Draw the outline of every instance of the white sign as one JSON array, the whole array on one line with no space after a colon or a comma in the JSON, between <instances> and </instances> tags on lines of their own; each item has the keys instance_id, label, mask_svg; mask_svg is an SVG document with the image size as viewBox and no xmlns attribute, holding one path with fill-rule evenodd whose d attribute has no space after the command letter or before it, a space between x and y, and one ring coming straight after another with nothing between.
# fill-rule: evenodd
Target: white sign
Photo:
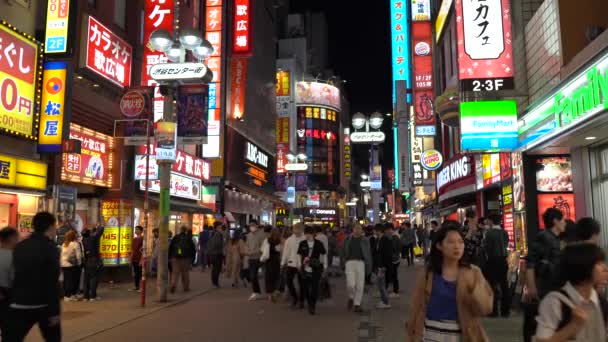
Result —
<instances>
[{"instance_id":1,"label":"white sign","mask_svg":"<svg viewBox=\"0 0 608 342\"><path fill-rule=\"evenodd\" d=\"M346 202L345 205L346 206L350 207L355 206L356 206L356 202Z\"/></svg>"},{"instance_id":2,"label":"white sign","mask_svg":"<svg viewBox=\"0 0 608 342\"><path fill-rule=\"evenodd\" d=\"M469 158L468 156L463 156L463 157L453 162L445 167L438 173L437 178L437 190L440 191L442 187L447 184L470 175L472 170L471 169Z\"/></svg>"},{"instance_id":3,"label":"white sign","mask_svg":"<svg viewBox=\"0 0 608 342\"><path fill-rule=\"evenodd\" d=\"M352 143L383 143L385 140L385 134L382 132L355 132L351 133L350 138Z\"/></svg>"},{"instance_id":4,"label":"white sign","mask_svg":"<svg viewBox=\"0 0 608 342\"><path fill-rule=\"evenodd\" d=\"M290 186L290 187L287 188L287 203L293 204L294 203L295 203L296 196L296 192L295 187Z\"/></svg>"},{"instance_id":5,"label":"white sign","mask_svg":"<svg viewBox=\"0 0 608 342\"><path fill-rule=\"evenodd\" d=\"M289 164L285 164L285 170L288 171L304 171L308 170L308 164L304 163L287 163Z\"/></svg>"},{"instance_id":6,"label":"white sign","mask_svg":"<svg viewBox=\"0 0 608 342\"><path fill-rule=\"evenodd\" d=\"M137 180L145 180L146 174L146 155L135 155L135 167L134 174L135 172L134 179ZM149 155L149 180L157 180L159 177L159 169L157 164L155 155Z\"/></svg>"},{"instance_id":7,"label":"white sign","mask_svg":"<svg viewBox=\"0 0 608 342\"><path fill-rule=\"evenodd\" d=\"M371 182L369 181L364 181L360 182L360 187L364 188L368 188L371 187Z\"/></svg>"},{"instance_id":8,"label":"white sign","mask_svg":"<svg viewBox=\"0 0 608 342\"><path fill-rule=\"evenodd\" d=\"M336 215L336 210L332 209L309 209L310 215Z\"/></svg>"},{"instance_id":9,"label":"white sign","mask_svg":"<svg viewBox=\"0 0 608 342\"><path fill-rule=\"evenodd\" d=\"M263 152L255 145L249 142L246 142L246 159L265 168L269 167L268 166L268 155L267 155Z\"/></svg>"},{"instance_id":10,"label":"white sign","mask_svg":"<svg viewBox=\"0 0 608 342\"><path fill-rule=\"evenodd\" d=\"M474 60L483 59L496 59L501 55L505 48L502 13L502 0L484 0L483 2L475 1L462 1L463 16L462 18L464 26L464 41L465 51L470 58Z\"/></svg>"},{"instance_id":11,"label":"white sign","mask_svg":"<svg viewBox=\"0 0 608 342\"><path fill-rule=\"evenodd\" d=\"M160 82L163 81L201 81L209 72L207 67L202 63L161 63L151 66L149 73L153 79Z\"/></svg>"},{"instance_id":12,"label":"white sign","mask_svg":"<svg viewBox=\"0 0 608 342\"><path fill-rule=\"evenodd\" d=\"M170 194L173 196L187 199L200 200L202 190L201 181L196 179L173 172L172 171L170 182ZM149 181L150 185L148 189L151 192L160 193L160 183L159 179L154 181ZM145 190L144 181L140 181L140 190Z\"/></svg>"},{"instance_id":13,"label":"white sign","mask_svg":"<svg viewBox=\"0 0 608 342\"><path fill-rule=\"evenodd\" d=\"M276 105L277 117L280 118L284 118L289 117L290 113L291 96L277 96L276 99Z\"/></svg>"},{"instance_id":14,"label":"white sign","mask_svg":"<svg viewBox=\"0 0 608 342\"><path fill-rule=\"evenodd\" d=\"M412 21L431 21L431 11L430 0L412 0L411 5L412 17Z\"/></svg>"},{"instance_id":15,"label":"white sign","mask_svg":"<svg viewBox=\"0 0 608 342\"><path fill-rule=\"evenodd\" d=\"M419 126L415 126L415 135L418 136L435 136L436 134L436 127L432 125L423 125Z\"/></svg>"}]
</instances>

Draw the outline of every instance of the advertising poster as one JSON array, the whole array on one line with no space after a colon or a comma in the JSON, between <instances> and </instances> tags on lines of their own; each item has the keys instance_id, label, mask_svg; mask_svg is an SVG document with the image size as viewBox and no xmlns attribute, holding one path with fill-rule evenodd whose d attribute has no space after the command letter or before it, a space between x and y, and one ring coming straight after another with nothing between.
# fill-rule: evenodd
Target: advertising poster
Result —
<instances>
[{"instance_id":1,"label":"advertising poster","mask_svg":"<svg viewBox=\"0 0 608 342\"><path fill-rule=\"evenodd\" d=\"M565 157L546 157L537 159L536 168L536 179L537 191L542 192L569 192L573 191L571 162L569 157L563 156Z\"/></svg>"},{"instance_id":2,"label":"advertising poster","mask_svg":"<svg viewBox=\"0 0 608 342\"><path fill-rule=\"evenodd\" d=\"M523 167L523 158L521 153L512 153L512 165L513 183L514 203L515 211L519 212L525 210L525 203L526 205L525 196L524 176Z\"/></svg>"},{"instance_id":3,"label":"advertising poster","mask_svg":"<svg viewBox=\"0 0 608 342\"><path fill-rule=\"evenodd\" d=\"M230 109L234 120L244 120L245 111L247 82L247 70L248 60L243 58L232 59L231 72L232 76L231 83L232 94L231 95L231 104Z\"/></svg>"},{"instance_id":4,"label":"advertising poster","mask_svg":"<svg viewBox=\"0 0 608 342\"><path fill-rule=\"evenodd\" d=\"M70 8L70 0L49 0L48 2L46 18L45 43L45 54L60 53L65 53L67 50L67 44L69 24Z\"/></svg>"},{"instance_id":5,"label":"advertising poster","mask_svg":"<svg viewBox=\"0 0 608 342\"><path fill-rule=\"evenodd\" d=\"M515 245L514 223L513 190L513 184L510 182L505 182L502 187L502 200L503 208L502 212L503 216L503 226L509 237L509 247L514 249Z\"/></svg>"},{"instance_id":6,"label":"advertising poster","mask_svg":"<svg viewBox=\"0 0 608 342\"><path fill-rule=\"evenodd\" d=\"M538 203L539 226L542 230L546 228L543 221L542 216L545 211L550 208L555 208L561 211L566 219L572 220L576 220L575 209L574 194L570 193L548 193L546 194L538 194L537 199Z\"/></svg>"},{"instance_id":7,"label":"advertising poster","mask_svg":"<svg viewBox=\"0 0 608 342\"><path fill-rule=\"evenodd\" d=\"M297 82L296 87L296 102L299 105L310 105L327 106L340 111L341 107L341 103L340 92L338 88L329 84L314 82L305 82Z\"/></svg>"},{"instance_id":8,"label":"advertising poster","mask_svg":"<svg viewBox=\"0 0 608 342\"><path fill-rule=\"evenodd\" d=\"M111 187L110 166L112 159L113 138L103 134L72 124L70 128L70 139L81 140L81 154L63 153L62 180L80 183L91 184L106 187Z\"/></svg>"},{"instance_id":9,"label":"advertising poster","mask_svg":"<svg viewBox=\"0 0 608 342\"><path fill-rule=\"evenodd\" d=\"M176 157L176 138L177 130L176 123L172 122L159 121L155 123L156 157L157 160L164 160L175 161Z\"/></svg>"},{"instance_id":10,"label":"advertising poster","mask_svg":"<svg viewBox=\"0 0 608 342\"><path fill-rule=\"evenodd\" d=\"M178 143L183 144L201 144L206 142L207 132L207 121L208 117L206 109L208 107L207 100L208 87L200 84L195 86L183 86L179 88L179 92L177 98L177 117L178 125L177 129Z\"/></svg>"},{"instance_id":11,"label":"advertising poster","mask_svg":"<svg viewBox=\"0 0 608 342\"><path fill-rule=\"evenodd\" d=\"M428 20L423 22L412 22L412 45L414 52L413 59L414 97L415 125L435 125L434 114L433 66L432 65L433 61L431 45L432 37L431 24Z\"/></svg>"},{"instance_id":12,"label":"advertising poster","mask_svg":"<svg viewBox=\"0 0 608 342\"><path fill-rule=\"evenodd\" d=\"M33 228L32 224L32 220L34 216L34 214L19 214L18 219L18 230L20 239L24 239L28 237L31 233Z\"/></svg>"},{"instance_id":13,"label":"advertising poster","mask_svg":"<svg viewBox=\"0 0 608 342\"><path fill-rule=\"evenodd\" d=\"M72 227L72 223L75 219L75 214L77 195L77 189L73 187L55 185L53 188L53 195L55 206L55 214L57 218L57 226L59 227L57 231L57 243L59 244L63 243L64 236L68 228Z\"/></svg>"},{"instance_id":14,"label":"advertising poster","mask_svg":"<svg viewBox=\"0 0 608 342\"><path fill-rule=\"evenodd\" d=\"M101 214L105 224L104 232L100 244L100 255L104 265L109 266L130 264L132 237L132 216L133 206L130 201L116 200L104 200L101 204Z\"/></svg>"}]
</instances>

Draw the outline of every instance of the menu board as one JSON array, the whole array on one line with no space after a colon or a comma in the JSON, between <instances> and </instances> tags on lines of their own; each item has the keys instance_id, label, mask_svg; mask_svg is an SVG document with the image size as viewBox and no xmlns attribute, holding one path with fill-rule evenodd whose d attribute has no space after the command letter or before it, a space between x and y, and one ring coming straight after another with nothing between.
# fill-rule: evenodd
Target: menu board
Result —
<instances>
[{"instance_id":1,"label":"menu board","mask_svg":"<svg viewBox=\"0 0 608 342\"><path fill-rule=\"evenodd\" d=\"M104 265L109 266L124 265L129 264L132 252L131 249L133 234L131 225L132 221L133 204L129 201L119 200L103 200L101 206L101 214L105 223L104 233L100 242L100 255Z\"/></svg>"},{"instance_id":2,"label":"menu board","mask_svg":"<svg viewBox=\"0 0 608 342\"><path fill-rule=\"evenodd\" d=\"M545 157L537 159L536 164L536 181L537 191L542 192L573 192L571 162L570 158L566 156L561 157Z\"/></svg>"}]
</instances>

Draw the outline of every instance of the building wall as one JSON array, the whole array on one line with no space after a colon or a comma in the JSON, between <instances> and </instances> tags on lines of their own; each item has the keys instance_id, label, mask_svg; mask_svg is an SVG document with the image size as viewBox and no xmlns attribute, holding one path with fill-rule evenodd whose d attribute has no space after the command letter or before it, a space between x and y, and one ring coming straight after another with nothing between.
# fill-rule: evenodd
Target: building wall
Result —
<instances>
[{"instance_id":1,"label":"building wall","mask_svg":"<svg viewBox=\"0 0 608 342\"><path fill-rule=\"evenodd\" d=\"M564 65L571 61L583 48L589 44L589 40L586 36L587 30L592 26L598 26L606 29L608 26L608 1L604 0L559 0L559 16L561 32L563 63Z\"/></svg>"},{"instance_id":2,"label":"building wall","mask_svg":"<svg viewBox=\"0 0 608 342\"><path fill-rule=\"evenodd\" d=\"M529 92L529 102L532 103L540 97L541 97L560 82L559 74L562 63L562 53L559 29L559 19L558 0L546 0L540 7L526 26L525 39L527 73Z\"/></svg>"},{"instance_id":3,"label":"building wall","mask_svg":"<svg viewBox=\"0 0 608 342\"><path fill-rule=\"evenodd\" d=\"M5 20L14 26L19 30L32 35L36 34L37 22L39 18L39 13L46 13L45 6L47 1L39 0L8 0L0 2L0 14L3 20ZM43 37L37 37L40 41Z\"/></svg>"}]
</instances>

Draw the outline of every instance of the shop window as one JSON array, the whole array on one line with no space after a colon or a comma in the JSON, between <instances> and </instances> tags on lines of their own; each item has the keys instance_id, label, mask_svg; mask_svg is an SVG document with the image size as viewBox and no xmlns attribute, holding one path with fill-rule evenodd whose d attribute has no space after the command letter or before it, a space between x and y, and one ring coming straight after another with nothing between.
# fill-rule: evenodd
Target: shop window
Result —
<instances>
[{"instance_id":1,"label":"shop window","mask_svg":"<svg viewBox=\"0 0 608 342\"><path fill-rule=\"evenodd\" d=\"M124 30L126 26L125 27L126 21L126 1L128 0L115 0L114 3L114 20L115 24L116 24Z\"/></svg>"}]
</instances>

